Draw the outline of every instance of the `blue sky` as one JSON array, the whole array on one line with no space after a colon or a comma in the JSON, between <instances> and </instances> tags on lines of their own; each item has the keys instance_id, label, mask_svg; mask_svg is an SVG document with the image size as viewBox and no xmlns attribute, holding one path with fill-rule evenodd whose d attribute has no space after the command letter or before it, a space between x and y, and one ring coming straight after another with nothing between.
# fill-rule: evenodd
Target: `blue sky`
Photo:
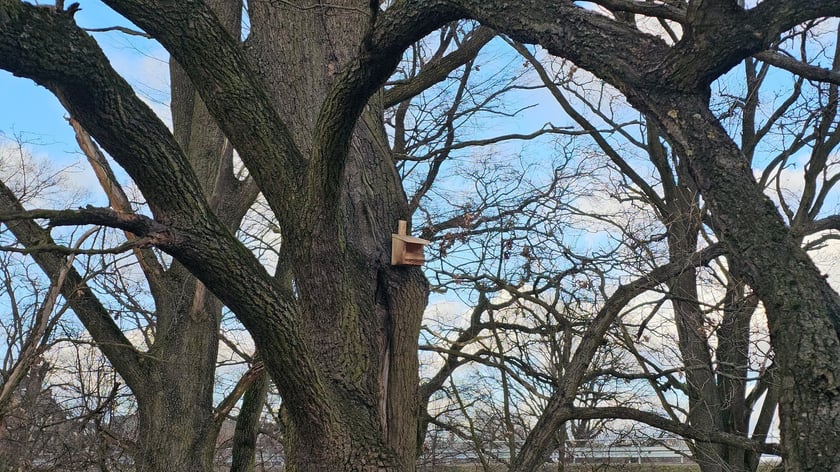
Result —
<instances>
[{"instance_id":1,"label":"blue sky","mask_svg":"<svg viewBox=\"0 0 840 472\"><path fill-rule=\"evenodd\" d=\"M56 159L60 159L63 153L70 152L75 147L72 131L64 118L65 112L55 97L45 89L37 86L31 80L18 78L5 71L0 71L0 130L10 138L19 136L23 141L37 143L39 148L49 151Z\"/></svg>"}]
</instances>

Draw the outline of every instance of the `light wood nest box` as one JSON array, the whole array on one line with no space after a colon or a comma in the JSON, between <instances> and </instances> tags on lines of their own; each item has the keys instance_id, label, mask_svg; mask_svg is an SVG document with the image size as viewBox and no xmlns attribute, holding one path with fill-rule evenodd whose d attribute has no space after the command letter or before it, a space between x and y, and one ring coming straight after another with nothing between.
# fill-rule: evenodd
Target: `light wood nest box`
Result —
<instances>
[{"instance_id":1,"label":"light wood nest box","mask_svg":"<svg viewBox=\"0 0 840 472\"><path fill-rule=\"evenodd\" d=\"M398 230L396 234L392 234L392 252L391 265L398 265L422 266L425 262L424 253L424 246L430 243L431 241L406 235L407 227L406 220L400 220L398 224Z\"/></svg>"}]
</instances>

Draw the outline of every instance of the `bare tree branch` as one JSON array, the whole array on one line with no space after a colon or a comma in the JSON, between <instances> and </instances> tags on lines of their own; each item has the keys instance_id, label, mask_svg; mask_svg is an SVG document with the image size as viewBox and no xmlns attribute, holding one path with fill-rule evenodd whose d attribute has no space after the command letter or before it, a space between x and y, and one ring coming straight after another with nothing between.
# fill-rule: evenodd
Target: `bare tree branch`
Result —
<instances>
[{"instance_id":1,"label":"bare tree branch","mask_svg":"<svg viewBox=\"0 0 840 472\"><path fill-rule=\"evenodd\" d=\"M47 329L50 317L69 273L73 266L74 257L70 256L62 265L56 278L51 285L44 299L35 316L35 322L19 351L16 361L10 372L5 375L0 390L0 418L4 417L14 392L34 363L43 347L43 336ZM89 230L76 241L75 248L77 249L92 235L95 230Z\"/></svg>"},{"instance_id":2,"label":"bare tree branch","mask_svg":"<svg viewBox=\"0 0 840 472\"><path fill-rule=\"evenodd\" d=\"M592 0L592 3L600 5L611 11L618 12L626 12L640 14L646 16L675 21L679 23L684 23L686 19L686 12L676 6L665 3L656 3L645 1L623 0Z\"/></svg>"},{"instance_id":3,"label":"bare tree branch","mask_svg":"<svg viewBox=\"0 0 840 472\"><path fill-rule=\"evenodd\" d=\"M766 50L755 54L755 58L777 67L788 71L807 79L836 84L840 85L840 73L805 63L792 58L779 52L770 50Z\"/></svg>"},{"instance_id":4,"label":"bare tree branch","mask_svg":"<svg viewBox=\"0 0 840 472\"><path fill-rule=\"evenodd\" d=\"M685 423L673 421L657 414L631 408L621 407L610 407L582 408L576 407L569 409L567 414L572 418L613 418L634 420L662 430L671 432L687 438L703 442L713 442L733 445L746 450L759 452L772 455L781 455L781 450L778 444L761 443L739 435L714 431L707 432L696 429Z\"/></svg>"},{"instance_id":5,"label":"bare tree branch","mask_svg":"<svg viewBox=\"0 0 840 472\"><path fill-rule=\"evenodd\" d=\"M171 229L145 216L132 213L125 213L105 208L86 207L75 210L33 210L10 213L0 213L0 221L5 222L10 221L44 219L48 221L50 226L98 225L122 229L136 235L145 237L154 244L177 245L177 238Z\"/></svg>"},{"instance_id":6,"label":"bare tree branch","mask_svg":"<svg viewBox=\"0 0 840 472\"><path fill-rule=\"evenodd\" d=\"M426 63L418 74L410 79L394 82L383 94L383 106L388 108L413 97L446 78L449 73L462 66L475 57L486 44L495 37L495 32L485 27L480 27L473 31L468 40L464 42L452 53Z\"/></svg>"}]
</instances>

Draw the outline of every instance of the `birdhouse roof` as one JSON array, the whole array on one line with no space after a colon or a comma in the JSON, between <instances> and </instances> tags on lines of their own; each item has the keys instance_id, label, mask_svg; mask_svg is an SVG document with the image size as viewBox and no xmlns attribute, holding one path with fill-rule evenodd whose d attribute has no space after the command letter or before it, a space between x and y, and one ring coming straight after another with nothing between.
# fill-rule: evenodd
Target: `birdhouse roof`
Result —
<instances>
[{"instance_id":1,"label":"birdhouse roof","mask_svg":"<svg viewBox=\"0 0 840 472\"><path fill-rule=\"evenodd\" d=\"M431 241L406 235L392 234L393 238L398 239L407 243L426 245L428 245Z\"/></svg>"}]
</instances>

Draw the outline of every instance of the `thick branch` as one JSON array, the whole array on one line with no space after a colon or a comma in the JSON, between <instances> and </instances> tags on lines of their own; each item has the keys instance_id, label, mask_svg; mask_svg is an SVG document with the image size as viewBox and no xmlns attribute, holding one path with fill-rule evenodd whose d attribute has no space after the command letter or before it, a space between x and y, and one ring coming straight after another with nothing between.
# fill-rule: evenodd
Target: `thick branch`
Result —
<instances>
[{"instance_id":1,"label":"thick branch","mask_svg":"<svg viewBox=\"0 0 840 472\"><path fill-rule=\"evenodd\" d=\"M675 6L664 3L655 3L647 1L642 2L633 0L592 0L592 3L600 5L614 12L624 12L640 14L646 16L675 21L681 23L685 21L686 12Z\"/></svg>"},{"instance_id":2,"label":"thick branch","mask_svg":"<svg viewBox=\"0 0 840 472\"><path fill-rule=\"evenodd\" d=\"M827 69L811 65L797 60L775 51L763 51L755 55L755 58L774 66L788 71L807 79L837 84L840 85L840 73Z\"/></svg>"},{"instance_id":3,"label":"thick branch","mask_svg":"<svg viewBox=\"0 0 840 472\"><path fill-rule=\"evenodd\" d=\"M165 226L145 216L131 213L124 213L105 208L89 207L73 210L23 210L15 212L0 213L0 221L4 222L24 220L45 219L52 226L67 226L96 225L122 229L138 236L150 237L155 244L165 244L172 245L176 244L176 239L171 231Z\"/></svg>"},{"instance_id":4,"label":"thick branch","mask_svg":"<svg viewBox=\"0 0 840 472\"><path fill-rule=\"evenodd\" d=\"M202 99L257 181L270 205L280 219L295 217L294 203L305 162L282 119L272 105L264 85L246 57L239 43L229 34L208 5L201 0L175 1L124 0L109 0L104 2L124 15L160 41L186 72Z\"/></svg>"},{"instance_id":5,"label":"thick branch","mask_svg":"<svg viewBox=\"0 0 840 472\"><path fill-rule=\"evenodd\" d=\"M667 75L667 80L677 90L702 90L723 74L739 63L746 57L764 50L784 32L797 25L812 19L840 14L840 4L834 1L818 0L801 1L785 0L761 2L752 10L744 10L733 0L705 0L690 3L689 18L691 24L683 38L672 50L659 72Z\"/></svg>"},{"instance_id":6,"label":"thick branch","mask_svg":"<svg viewBox=\"0 0 840 472\"><path fill-rule=\"evenodd\" d=\"M767 35L774 39L782 33L798 25L810 20L827 17L835 17L840 16L840 4L833 0L769 0L759 2L757 6L749 11L750 16L747 20L752 23L751 28L762 28L767 31Z\"/></svg>"},{"instance_id":7,"label":"thick branch","mask_svg":"<svg viewBox=\"0 0 840 472\"><path fill-rule=\"evenodd\" d=\"M449 54L425 64L417 75L406 80L395 82L383 95L383 105L387 108L409 99L421 93L433 85L445 79L452 72L476 57L478 53L489 41L495 37L495 32L489 28L479 27L472 34L469 39L460 45L456 50Z\"/></svg>"},{"instance_id":8,"label":"thick branch","mask_svg":"<svg viewBox=\"0 0 840 472\"><path fill-rule=\"evenodd\" d=\"M397 66L404 50L430 32L448 22L462 17L457 8L441 0L431 1L408 0L397 2L380 15L374 26L364 39L359 55L344 68L320 109L314 133L314 142L318 144L313 153L307 187L310 191L308 202L314 205L323 205L328 209L337 210L338 191L349 148L349 144L355 125L370 97L381 88Z\"/></svg>"},{"instance_id":9,"label":"thick branch","mask_svg":"<svg viewBox=\"0 0 840 472\"><path fill-rule=\"evenodd\" d=\"M819 232L831 230L840 231L840 215L832 215L807 223L801 231L801 234L796 234L796 236L801 237L805 235L811 235Z\"/></svg>"},{"instance_id":10,"label":"thick branch","mask_svg":"<svg viewBox=\"0 0 840 472\"><path fill-rule=\"evenodd\" d=\"M126 81L115 72L95 41L64 14L18 2L2 0L0 4L0 67L20 76L29 78L53 92L76 120L124 167L144 193L155 217L166 224L171 221L200 219L208 213L201 190L179 147L166 126L145 103L138 98Z\"/></svg>"}]
</instances>

